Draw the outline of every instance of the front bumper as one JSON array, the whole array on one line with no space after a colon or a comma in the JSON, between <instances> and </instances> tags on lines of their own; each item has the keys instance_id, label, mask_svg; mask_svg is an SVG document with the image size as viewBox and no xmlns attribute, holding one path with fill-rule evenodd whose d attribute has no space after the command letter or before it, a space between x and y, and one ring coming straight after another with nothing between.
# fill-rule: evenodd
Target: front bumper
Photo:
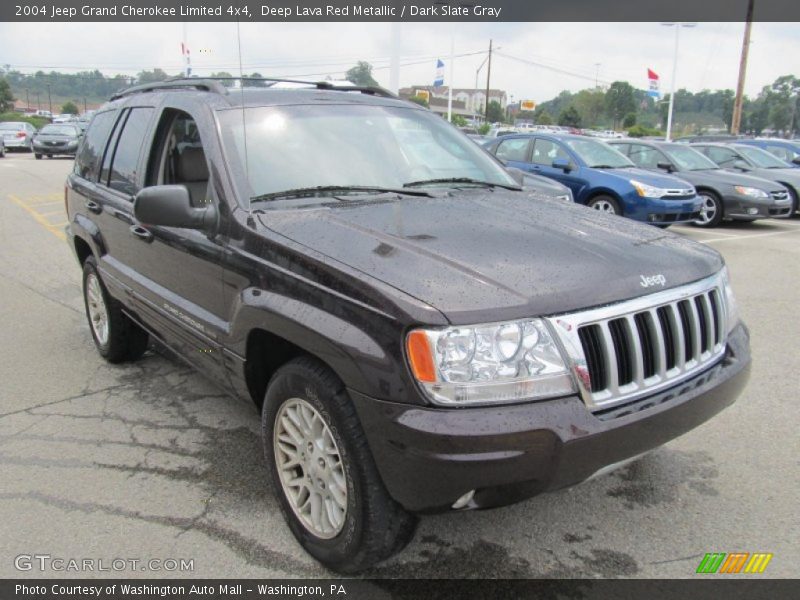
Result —
<instances>
[{"instance_id":1,"label":"front bumper","mask_svg":"<svg viewBox=\"0 0 800 600\"><path fill-rule=\"evenodd\" d=\"M44 145L33 143L33 153L47 155L76 155L77 149L77 145L73 146L64 146L60 147Z\"/></svg>"},{"instance_id":2,"label":"front bumper","mask_svg":"<svg viewBox=\"0 0 800 600\"><path fill-rule=\"evenodd\" d=\"M485 508L510 504L546 491L562 488L584 481L605 467L645 453L693 429L734 402L748 380L750 367L749 335L744 325L739 325L730 333L726 354L720 362L692 378L664 391L626 405L591 414L578 396L509 406L451 409L435 409L381 401L350 391L382 479L393 498L411 512L435 512L448 510L456 500L471 490L476 490L469 508Z\"/></svg>"},{"instance_id":3,"label":"front bumper","mask_svg":"<svg viewBox=\"0 0 800 600\"><path fill-rule=\"evenodd\" d=\"M791 216L792 208L792 201L791 197L781 200L771 199L754 199L736 194L723 197L725 217L738 220L754 220L764 218L787 218Z\"/></svg>"},{"instance_id":4,"label":"front bumper","mask_svg":"<svg viewBox=\"0 0 800 600\"><path fill-rule=\"evenodd\" d=\"M643 198L632 192L624 200L624 212L626 217L656 225L664 225L689 222L698 219L702 208L702 201L697 197L685 199L678 199L670 200L650 198Z\"/></svg>"}]
</instances>

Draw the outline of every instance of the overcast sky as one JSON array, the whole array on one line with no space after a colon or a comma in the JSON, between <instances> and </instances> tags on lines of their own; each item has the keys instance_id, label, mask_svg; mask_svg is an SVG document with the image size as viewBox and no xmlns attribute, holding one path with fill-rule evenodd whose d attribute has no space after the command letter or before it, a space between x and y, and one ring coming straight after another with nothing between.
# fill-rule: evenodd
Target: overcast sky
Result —
<instances>
[{"instance_id":1,"label":"overcast sky","mask_svg":"<svg viewBox=\"0 0 800 600\"><path fill-rule=\"evenodd\" d=\"M639 88L647 88L646 68L660 73L663 91L669 91L674 43L674 28L654 23L405 23L399 26L402 35L400 85L432 84L437 56L448 63L452 38L456 55L472 54L455 59L453 83L457 87L472 87L491 38L498 51L492 62L492 87L505 90L516 99L548 100L565 88L574 91L593 86L596 75L601 83L622 79ZM180 43L185 25L178 23L69 23L19 24L1 23L0 28L0 63L25 72L51 69L68 72L98 68L106 74L131 74L158 66L174 74L181 69ZM245 72L258 71L266 76L340 77L356 60L367 60L375 66L374 76L383 85L388 87L391 23L242 23L241 28L242 56ZM699 23L695 28L681 28L677 84L690 90L735 88L744 23ZM782 74L800 75L800 23L754 23L746 92L751 96ZM185 29L195 75L221 70L239 73L235 23L188 23ZM485 86L486 68L482 68L479 86ZM449 84L449 65L445 77Z\"/></svg>"}]
</instances>

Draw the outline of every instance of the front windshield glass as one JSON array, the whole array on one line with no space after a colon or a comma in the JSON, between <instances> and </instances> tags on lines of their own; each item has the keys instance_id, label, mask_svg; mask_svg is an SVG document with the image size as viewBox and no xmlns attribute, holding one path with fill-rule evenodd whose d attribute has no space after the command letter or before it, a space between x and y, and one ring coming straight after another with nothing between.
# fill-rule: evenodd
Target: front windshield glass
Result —
<instances>
[{"instance_id":1,"label":"front windshield glass","mask_svg":"<svg viewBox=\"0 0 800 600\"><path fill-rule=\"evenodd\" d=\"M736 148L738 152L739 152L749 160L756 166L762 168L791 168L791 165L783 161L766 151L756 147L748 147L743 145Z\"/></svg>"},{"instance_id":2,"label":"front windshield glass","mask_svg":"<svg viewBox=\"0 0 800 600\"><path fill-rule=\"evenodd\" d=\"M586 139L575 139L566 139L566 144L591 168L623 168L635 166L633 162L621 153L605 143Z\"/></svg>"},{"instance_id":3,"label":"front windshield glass","mask_svg":"<svg viewBox=\"0 0 800 600\"><path fill-rule=\"evenodd\" d=\"M702 170L719 169L719 166L704 155L692 148L678 144L667 147L666 151L670 159L682 170L687 170L691 171Z\"/></svg>"},{"instance_id":4,"label":"front windshield glass","mask_svg":"<svg viewBox=\"0 0 800 600\"><path fill-rule=\"evenodd\" d=\"M77 135L77 131L76 127L72 126L62 125L46 125L40 130L39 134L50 135L75 136Z\"/></svg>"},{"instance_id":5,"label":"front windshield glass","mask_svg":"<svg viewBox=\"0 0 800 600\"><path fill-rule=\"evenodd\" d=\"M468 179L504 186L517 187L515 180L482 149L439 116L424 110L391 106L345 104L339 105L303 105L239 108L220 111L219 116L223 140L229 160L236 162L246 172L249 186L245 193L250 198L297 189L332 186L350 186L399 189L407 184L436 179ZM443 183L430 183L431 187L447 185ZM427 184L419 184L414 189L424 188Z\"/></svg>"}]
</instances>

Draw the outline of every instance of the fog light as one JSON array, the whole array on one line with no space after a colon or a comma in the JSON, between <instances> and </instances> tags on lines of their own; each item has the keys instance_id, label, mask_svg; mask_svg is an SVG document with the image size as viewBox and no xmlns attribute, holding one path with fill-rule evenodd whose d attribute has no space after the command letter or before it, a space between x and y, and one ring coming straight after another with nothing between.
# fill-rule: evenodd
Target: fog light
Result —
<instances>
[{"instance_id":1,"label":"fog light","mask_svg":"<svg viewBox=\"0 0 800 600\"><path fill-rule=\"evenodd\" d=\"M474 489L461 496L452 506L453 509L459 509L463 508L468 505L471 501L475 493Z\"/></svg>"},{"instance_id":2,"label":"fog light","mask_svg":"<svg viewBox=\"0 0 800 600\"><path fill-rule=\"evenodd\" d=\"M748 214L753 215L757 215L758 213L758 208L754 207L751 207L747 209Z\"/></svg>"}]
</instances>

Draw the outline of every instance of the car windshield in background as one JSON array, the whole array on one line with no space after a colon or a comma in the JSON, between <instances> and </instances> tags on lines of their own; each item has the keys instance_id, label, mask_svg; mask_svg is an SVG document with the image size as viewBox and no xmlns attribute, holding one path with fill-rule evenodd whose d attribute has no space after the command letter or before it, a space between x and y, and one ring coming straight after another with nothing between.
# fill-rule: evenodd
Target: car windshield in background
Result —
<instances>
[{"instance_id":1,"label":"car windshield in background","mask_svg":"<svg viewBox=\"0 0 800 600\"><path fill-rule=\"evenodd\" d=\"M736 150L758 167L771 169L784 168L791 168L793 166L783 161L766 151L756 147L739 146Z\"/></svg>"},{"instance_id":2,"label":"car windshield in background","mask_svg":"<svg viewBox=\"0 0 800 600\"><path fill-rule=\"evenodd\" d=\"M78 130L75 126L55 125L45 125L39 132L40 135L48 135L71 136L78 136Z\"/></svg>"},{"instance_id":3,"label":"car windshield in background","mask_svg":"<svg viewBox=\"0 0 800 600\"><path fill-rule=\"evenodd\" d=\"M567 139L566 144L591 168L624 168L636 166L629 159L619 152L602 142L580 139Z\"/></svg>"},{"instance_id":4,"label":"car windshield in background","mask_svg":"<svg viewBox=\"0 0 800 600\"><path fill-rule=\"evenodd\" d=\"M0 130L21 130L24 128L24 124L19 122L4 122L0 124Z\"/></svg>"},{"instance_id":5,"label":"car windshield in background","mask_svg":"<svg viewBox=\"0 0 800 600\"><path fill-rule=\"evenodd\" d=\"M362 105L312 105L226 109L219 112L223 140L230 160L238 164L246 174L250 189L245 192L248 198L276 196L285 191L335 187L340 188L399 189L412 182L417 190L428 183L431 187L471 185L466 180L500 186L518 187L512 177L485 152L440 117L423 110L390 106ZM444 179L462 181L448 183Z\"/></svg>"},{"instance_id":6,"label":"car windshield in background","mask_svg":"<svg viewBox=\"0 0 800 600\"><path fill-rule=\"evenodd\" d=\"M691 171L719 169L719 166L701 153L689 147L676 144L668 147L666 150L669 157L681 170L687 170Z\"/></svg>"}]
</instances>

